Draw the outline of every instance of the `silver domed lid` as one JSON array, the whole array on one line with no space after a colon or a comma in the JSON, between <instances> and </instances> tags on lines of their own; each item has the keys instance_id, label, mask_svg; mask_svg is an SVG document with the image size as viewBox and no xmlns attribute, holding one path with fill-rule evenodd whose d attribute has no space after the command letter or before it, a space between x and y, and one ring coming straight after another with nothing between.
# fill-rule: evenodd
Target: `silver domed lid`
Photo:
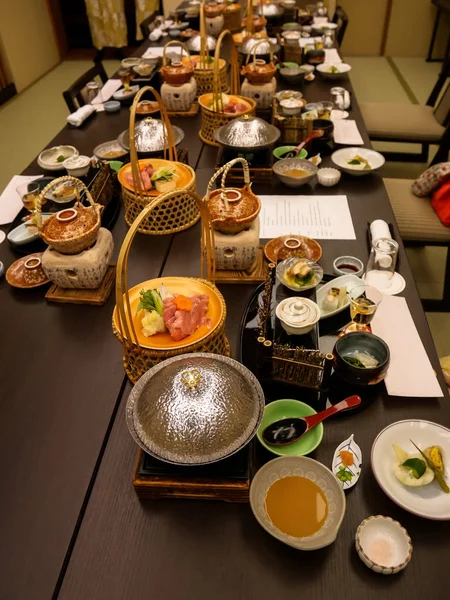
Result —
<instances>
[{"instance_id":1,"label":"silver domed lid","mask_svg":"<svg viewBox=\"0 0 450 600\"><path fill-rule=\"evenodd\" d=\"M151 117L147 117L140 122L135 129L135 139L137 152L156 152L161 151L168 147L167 142L167 136L166 127L160 119L155 119ZM172 129L175 147L184 139L184 131L178 127L172 125ZM128 129L119 134L118 141L124 149L129 150L129 131Z\"/></svg>"},{"instance_id":2,"label":"silver domed lid","mask_svg":"<svg viewBox=\"0 0 450 600\"><path fill-rule=\"evenodd\" d=\"M201 52L201 35L198 34L190 38L186 44L189 50L193 52ZM207 35L206 38L206 46L209 51L216 49L217 40L213 36Z\"/></svg>"},{"instance_id":3,"label":"silver domed lid","mask_svg":"<svg viewBox=\"0 0 450 600\"><path fill-rule=\"evenodd\" d=\"M254 13L258 15L261 15L265 17L273 17L280 16L284 13L284 9L281 5L274 3L264 3L260 4L255 8Z\"/></svg>"},{"instance_id":4,"label":"silver domed lid","mask_svg":"<svg viewBox=\"0 0 450 600\"><path fill-rule=\"evenodd\" d=\"M235 119L214 131L214 137L217 142L224 146L236 149L248 150L261 149L274 145L280 136L280 132L278 128L268 123L259 117L248 115L244 115Z\"/></svg>"},{"instance_id":5,"label":"silver domed lid","mask_svg":"<svg viewBox=\"0 0 450 600\"><path fill-rule=\"evenodd\" d=\"M274 53L279 52L280 46L276 44L272 44L268 39L257 37L249 37L239 46L238 51L242 54L253 54L253 49L257 43L258 45L255 51L256 56L268 55L272 52Z\"/></svg>"},{"instance_id":6,"label":"silver domed lid","mask_svg":"<svg viewBox=\"0 0 450 600\"><path fill-rule=\"evenodd\" d=\"M179 356L166 360L146 372L139 380L131 392L127 402L126 413L127 425L135 441L148 453L166 462L187 465L206 464L220 460L234 453L246 445L256 433L264 413L264 393L257 379L246 367L230 358L212 354L193 353Z\"/></svg>"}]
</instances>

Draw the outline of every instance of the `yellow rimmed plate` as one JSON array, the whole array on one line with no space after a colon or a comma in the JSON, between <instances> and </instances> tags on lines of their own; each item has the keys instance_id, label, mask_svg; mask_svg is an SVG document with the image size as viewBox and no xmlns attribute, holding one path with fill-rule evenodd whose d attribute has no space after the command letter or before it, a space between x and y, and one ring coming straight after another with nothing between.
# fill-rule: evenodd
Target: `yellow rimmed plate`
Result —
<instances>
[{"instance_id":1,"label":"yellow rimmed plate","mask_svg":"<svg viewBox=\"0 0 450 600\"><path fill-rule=\"evenodd\" d=\"M130 305L134 325L139 344L143 348L154 350L170 350L186 348L201 341L216 329L222 320L224 309L224 302L218 291L208 285L203 281L199 279L183 277L163 277L149 280L135 286L129 290ZM142 332L142 326L141 321L144 315L143 311L136 312L140 299L140 290L158 289L162 283L171 292L188 296L206 294L209 298L209 306L206 317L212 321L210 326L202 325L191 335L179 341L174 341L169 332L159 333L147 338ZM113 321L116 328L120 331L116 305L113 315ZM127 307L124 301L125 311L127 313Z\"/></svg>"}]
</instances>

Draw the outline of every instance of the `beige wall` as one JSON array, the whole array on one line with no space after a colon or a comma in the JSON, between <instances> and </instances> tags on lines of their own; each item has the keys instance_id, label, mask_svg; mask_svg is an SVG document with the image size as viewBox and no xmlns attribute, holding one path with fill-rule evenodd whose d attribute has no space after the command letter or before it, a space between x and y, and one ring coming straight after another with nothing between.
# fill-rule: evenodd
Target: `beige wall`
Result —
<instances>
[{"instance_id":1,"label":"beige wall","mask_svg":"<svg viewBox=\"0 0 450 600\"><path fill-rule=\"evenodd\" d=\"M340 4L347 13L349 17L349 23L345 36L342 49L344 56L356 55L361 56L376 56L380 54L380 50L387 6L387 0L341 0Z\"/></svg>"},{"instance_id":2,"label":"beige wall","mask_svg":"<svg viewBox=\"0 0 450 600\"><path fill-rule=\"evenodd\" d=\"M0 32L1 44L17 90L21 91L49 70L59 62L59 55L46 0L0 0Z\"/></svg>"}]
</instances>

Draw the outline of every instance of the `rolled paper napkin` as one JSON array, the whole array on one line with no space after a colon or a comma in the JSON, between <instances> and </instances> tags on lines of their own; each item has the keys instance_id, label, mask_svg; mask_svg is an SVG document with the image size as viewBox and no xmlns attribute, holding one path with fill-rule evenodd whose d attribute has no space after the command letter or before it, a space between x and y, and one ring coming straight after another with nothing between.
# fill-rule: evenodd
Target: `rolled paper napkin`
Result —
<instances>
[{"instance_id":1,"label":"rolled paper napkin","mask_svg":"<svg viewBox=\"0 0 450 600\"><path fill-rule=\"evenodd\" d=\"M68 116L67 119L68 123L74 127L79 127L92 113L96 112L96 108L89 104L90 105L85 105L81 107L76 111Z\"/></svg>"},{"instance_id":2,"label":"rolled paper napkin","mask_svg":"<svg viewBox=\"0 0 450 600\"><path fill-rule=\"evenodd\" d=\"M161 37L163 32L162 32L161 28L157 27L149 34L149 37L150 41L154 41L154 42L158 41Z\"/></svg>"}]
</instances>

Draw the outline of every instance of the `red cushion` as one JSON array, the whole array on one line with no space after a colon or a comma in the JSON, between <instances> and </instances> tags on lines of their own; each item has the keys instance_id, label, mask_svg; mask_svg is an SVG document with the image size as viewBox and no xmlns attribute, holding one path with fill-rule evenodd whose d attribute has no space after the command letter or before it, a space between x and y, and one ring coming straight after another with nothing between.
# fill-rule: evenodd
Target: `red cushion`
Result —
<instances>
[{"instance_id":1,"label":"red cushion","mask_svg":"<svg viewBox=\"0 0 450 600\"><path fill-rule=\"evenodd\" d=\"M435 191L432 197L432 204L433 208L439 217L441 221L445 226L450 227L450 181L446 181L437 191Z\"/></svg>"},{"instance_id":2,"label":"red cushion","mask_svg":"<svg viewBox=\"0 0 450 600\"><path fill-rule=\"evenodd\" d=\"M421 175L412 185L412 193L419 197L423 197L429 195L450 177L450 162L446 162L442 163L439 163L429 168L424 172Z\"/></svg>"}]
</instances>

